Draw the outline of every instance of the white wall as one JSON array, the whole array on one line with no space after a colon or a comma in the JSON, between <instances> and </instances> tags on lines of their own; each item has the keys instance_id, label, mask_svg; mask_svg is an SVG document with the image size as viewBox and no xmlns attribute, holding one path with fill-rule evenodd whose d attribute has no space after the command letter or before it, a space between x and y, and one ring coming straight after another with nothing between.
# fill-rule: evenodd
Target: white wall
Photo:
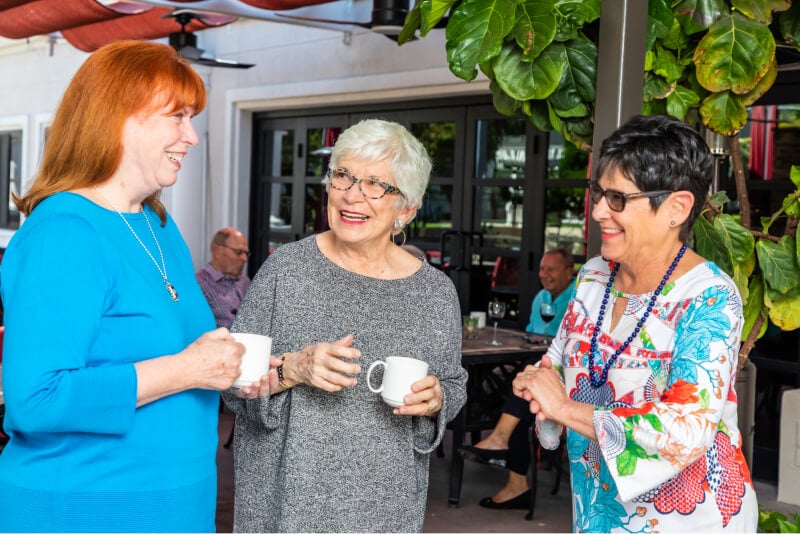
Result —
<instances>
[{"instance_id":1,"label":"white wall","mask_svg":"<svg viewBox=\"0 0 800 534\"><path fill-rule=\"evenodd\" d=\"M214 231L220 227L231 225L246 231L250 173L251 117L256 111L393 101L488 92L488 82L483 78L468 84L456 78L447 68L444 30L435 30L425 38L399 47L395 41L364 29L352 33L253 20L241 20L231 25L198 32L198 46L206 50L206 55L257 64L248 70L216 68L197 65L196 69L206 81L209 94L207 110L193 121L201 141L184 160L178 183L163 194L164 203L179 226L191 250L195 266L200 267L208 258L208 244ZM48 123L65 87L86 56L61 39L54 44L52 56L47 36L24 41L0 40L0 119L26 122L25 182L29 180L38 165L41 142L40 130Z\"/></svg>"}]
</instances>

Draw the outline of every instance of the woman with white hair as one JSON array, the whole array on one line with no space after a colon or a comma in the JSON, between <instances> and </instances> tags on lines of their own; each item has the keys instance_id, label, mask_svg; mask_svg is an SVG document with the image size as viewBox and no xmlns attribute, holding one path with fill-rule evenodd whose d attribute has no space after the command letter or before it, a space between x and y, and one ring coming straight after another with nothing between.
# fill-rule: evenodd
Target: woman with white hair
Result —
<instances>
[{"instance_id":1,"label":"woman with white hair","mask_svg":"<svg viewBox=\"0 0 800 534\"><path fill-rule=\"evenodd\" d=\"M252 386L225 393L225 399L236 414L234 446L236 480L234 530L246 532L370 531L422 531L428 485L429 455L441 441L447 422L454 418L466 400L466 373L460 363L461 327L460 307L454 285L443 273L403 250L393 239L416 214L429 179L431 164L423 146L401 124L367 119L342 132L334 147L325 183L328 191L327 213L330 230L278 248L259 269L231 330L269 335L281 364ZM430 374L414 383L402 406L392 407L368 389L364 372L372 363L390 356L408 356L428 362Z\"/></svg>"}]
</instances>

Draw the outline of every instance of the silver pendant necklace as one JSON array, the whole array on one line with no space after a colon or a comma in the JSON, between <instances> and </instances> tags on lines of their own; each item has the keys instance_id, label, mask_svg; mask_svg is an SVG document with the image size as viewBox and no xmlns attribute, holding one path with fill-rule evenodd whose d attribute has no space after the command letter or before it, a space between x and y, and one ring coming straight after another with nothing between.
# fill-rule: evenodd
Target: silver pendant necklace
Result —
<instances>
[{"instance_id":1,"label":"silver pendant necklace","mask_svg":"<svg viewBox=\"0 0 800 534\"><path fill-rule=\"evenodd\" d=\"M95 185L94 188L104 200L120 217L140 245L150 258L164 281L166 289L173 301L179 301L178 294L174 286L169 282L163 253L152 227L148 217L144 210L144 207L140 208L140 212L144 215L145 220L158 250L161 262L161 267L153 255L149 250L124 216L98 188Z\"/></svg>"}]
</instances>

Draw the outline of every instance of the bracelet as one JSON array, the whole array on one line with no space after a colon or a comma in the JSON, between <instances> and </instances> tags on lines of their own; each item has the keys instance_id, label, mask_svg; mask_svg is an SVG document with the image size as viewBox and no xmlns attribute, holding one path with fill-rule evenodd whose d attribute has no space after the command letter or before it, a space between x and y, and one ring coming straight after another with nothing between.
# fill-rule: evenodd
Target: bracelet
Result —
<instances>
[{"instance_id":1,"label":"bracelet","mask_svg":"<svg viewBox=\"0 0 800 534\"><path fill-rule=\"evenodd\" d=\"M281 365L277 367L276 372L277 370L277 375L280 386L285 389L289 389L293 386L286 382L283 372L283 363L285 360L286 354L282 354L279 358L281 361Z\"/></svg>"}]
</instances>

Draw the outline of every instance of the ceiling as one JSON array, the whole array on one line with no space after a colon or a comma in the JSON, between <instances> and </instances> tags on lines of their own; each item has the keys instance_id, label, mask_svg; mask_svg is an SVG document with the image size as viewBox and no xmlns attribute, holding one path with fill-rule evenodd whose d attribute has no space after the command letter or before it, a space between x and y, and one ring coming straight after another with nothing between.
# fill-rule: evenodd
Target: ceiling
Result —
<instances>
[{"instance_id":1,"label":"ceiling","mask_svg":"<svg viewBox=\"0 0 800 534\"><path fill-rule=\"evenodd\" d=\"M91 52L107 43L124 39L143 39L147 40L163 38L180 29L178 23L168 15L176 9L185 9L202 14L201 20L192 20L185 28L191 32L232 23L241 17L342 30L348 30L347 26L292 17L306 17L352 21L354 26L364 25L360 21L369 21L373 3L368 0L147 0L126 1L106 0L0 0L0 36L12 39L22 39L38 35L47 35L59 32L71 44L82 51Z\"/></svg>"}]
</instances>

